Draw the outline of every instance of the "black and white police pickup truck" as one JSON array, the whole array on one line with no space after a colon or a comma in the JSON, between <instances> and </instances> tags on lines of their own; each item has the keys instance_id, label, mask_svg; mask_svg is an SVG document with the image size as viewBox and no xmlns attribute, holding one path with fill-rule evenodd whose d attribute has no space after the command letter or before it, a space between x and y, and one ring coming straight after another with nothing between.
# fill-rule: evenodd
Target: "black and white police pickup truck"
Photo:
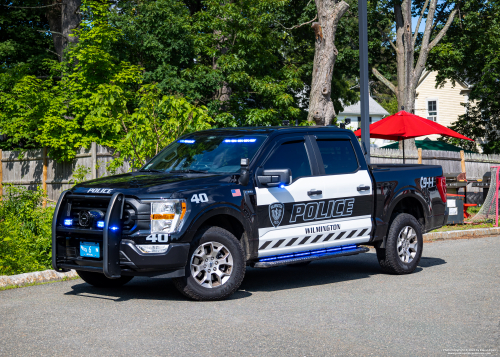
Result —
<instances>
[{"instance_id":1,"label":"black and white police pickup truck","mask_svg":"<svg viewBox=\"0 0 500 357\"><path fill-rule=\"evenodd\" d=\"M83 280L95 286L112 287L123 285L136 276L172 278L176 287L185 295L196 300L222 299L235 292L244 278L246 267L266 268L284 265L299 267L316 260L358 254L370 250L365 246L374 246L382 269L390 273L404 274L413 272L420 260L423 246L422 234L443 225L446 220L446 183L441 166L417 165L367 165L358 141L351 131L330 127L258 127L209 130L186 135L168 146L151 160L140 171L88 181L62 193L56 207L52 226L53 268L57 271L75 269Z\"/></svg>"}]
</instances>

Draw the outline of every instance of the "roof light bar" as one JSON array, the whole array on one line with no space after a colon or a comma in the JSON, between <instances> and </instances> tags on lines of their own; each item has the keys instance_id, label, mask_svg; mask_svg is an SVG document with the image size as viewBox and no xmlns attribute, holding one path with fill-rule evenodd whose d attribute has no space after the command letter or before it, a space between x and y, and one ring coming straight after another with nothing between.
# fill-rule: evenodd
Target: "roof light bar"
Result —
<instances>
[{"instance_id":1,"label":"roof light bar","mask_svg":"<svg viewBox=\"0 0 500 357\"><path fill-rule=\"evenodd\" d=\"M253 138L247 138L243 139L226 139L222 142L227 143L252 143L256 142L257 139Z\"/></svg>"},{"instance_id":2,"label":"roof light bar","mask_svg":"<svg viewBox=\"0 0 500 357\"><path fill-rule=\"evenodd\" d=\"M189 144L191 144L195 143L195 140L193 139L182 139L177 141L180 143Z\"/></svg>"}]
</instances>

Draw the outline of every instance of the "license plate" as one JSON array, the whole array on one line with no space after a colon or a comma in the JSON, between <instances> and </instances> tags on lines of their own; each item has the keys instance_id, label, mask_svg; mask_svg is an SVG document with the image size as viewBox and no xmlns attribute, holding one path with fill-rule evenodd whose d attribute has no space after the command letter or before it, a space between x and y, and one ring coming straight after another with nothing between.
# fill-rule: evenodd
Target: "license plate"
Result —
<instances>
[{"instance_id":1,"label":"license plate","mask_svg":"<svg viewBox=\"0 0 500 357\"><path fill-rule=\"evenodd\" d=\"M80 256L83 257L100 258L100 251L99 244L94 242L81 242L80 245Z\"/></svg>"}]
</instances>

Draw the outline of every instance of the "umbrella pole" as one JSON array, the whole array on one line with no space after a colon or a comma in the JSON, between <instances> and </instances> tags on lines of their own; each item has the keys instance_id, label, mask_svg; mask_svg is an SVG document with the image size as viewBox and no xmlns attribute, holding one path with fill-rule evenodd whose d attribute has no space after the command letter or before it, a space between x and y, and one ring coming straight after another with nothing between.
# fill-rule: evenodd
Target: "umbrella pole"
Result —
<instances>
[{"instance_id":1,"label":"umbrella pole","mask_svg":"<svg viewBox=\"0 0 500 357\"><path fill-rule=\"evenodd\" d=\"M403 155L403 164L405 164L405 145L404 138L402 138Z\"/></svg>"}]
</instances>

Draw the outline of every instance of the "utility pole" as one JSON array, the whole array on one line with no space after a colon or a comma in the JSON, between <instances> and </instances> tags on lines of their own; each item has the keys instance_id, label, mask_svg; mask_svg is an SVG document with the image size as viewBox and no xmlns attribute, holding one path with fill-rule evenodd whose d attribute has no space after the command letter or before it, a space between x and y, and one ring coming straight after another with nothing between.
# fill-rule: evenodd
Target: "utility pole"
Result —
<instances>
[{"instance_id":1,"label":"utility pole","mask_svg":"<svg viewBox=\"0 0 500 357\"><path fill-rule=\"evenodd\" d=\"M362 147L366 150L365 157L367 164L370 164L370 153L369 112L368 64L368 43L367 20L367 0L358 0L359 26L359 48L360 70L360 93L361 115L361 141Z\"/></svg>"},{"instance_id":2,"label":"utility pole","mask_svg":"<svg viewBox=\"0 0 500 357\"><path fill-rule=\"evenodd\" d=\"M412 80L413 58L412 53L413 49L412 44L412 38L411 23L412 19L411 14L411 0L406 0L406 11L405 18L406 24L405 39L404 39L406 50L406 79L405 83L408 88L405 92L406 92L405 104L410 108L414 106L412 104L410 107L410 92L409 88L410 88L412 84ZM411 110L412 114L415 111Z\"/></svg>"}]
</instances>

